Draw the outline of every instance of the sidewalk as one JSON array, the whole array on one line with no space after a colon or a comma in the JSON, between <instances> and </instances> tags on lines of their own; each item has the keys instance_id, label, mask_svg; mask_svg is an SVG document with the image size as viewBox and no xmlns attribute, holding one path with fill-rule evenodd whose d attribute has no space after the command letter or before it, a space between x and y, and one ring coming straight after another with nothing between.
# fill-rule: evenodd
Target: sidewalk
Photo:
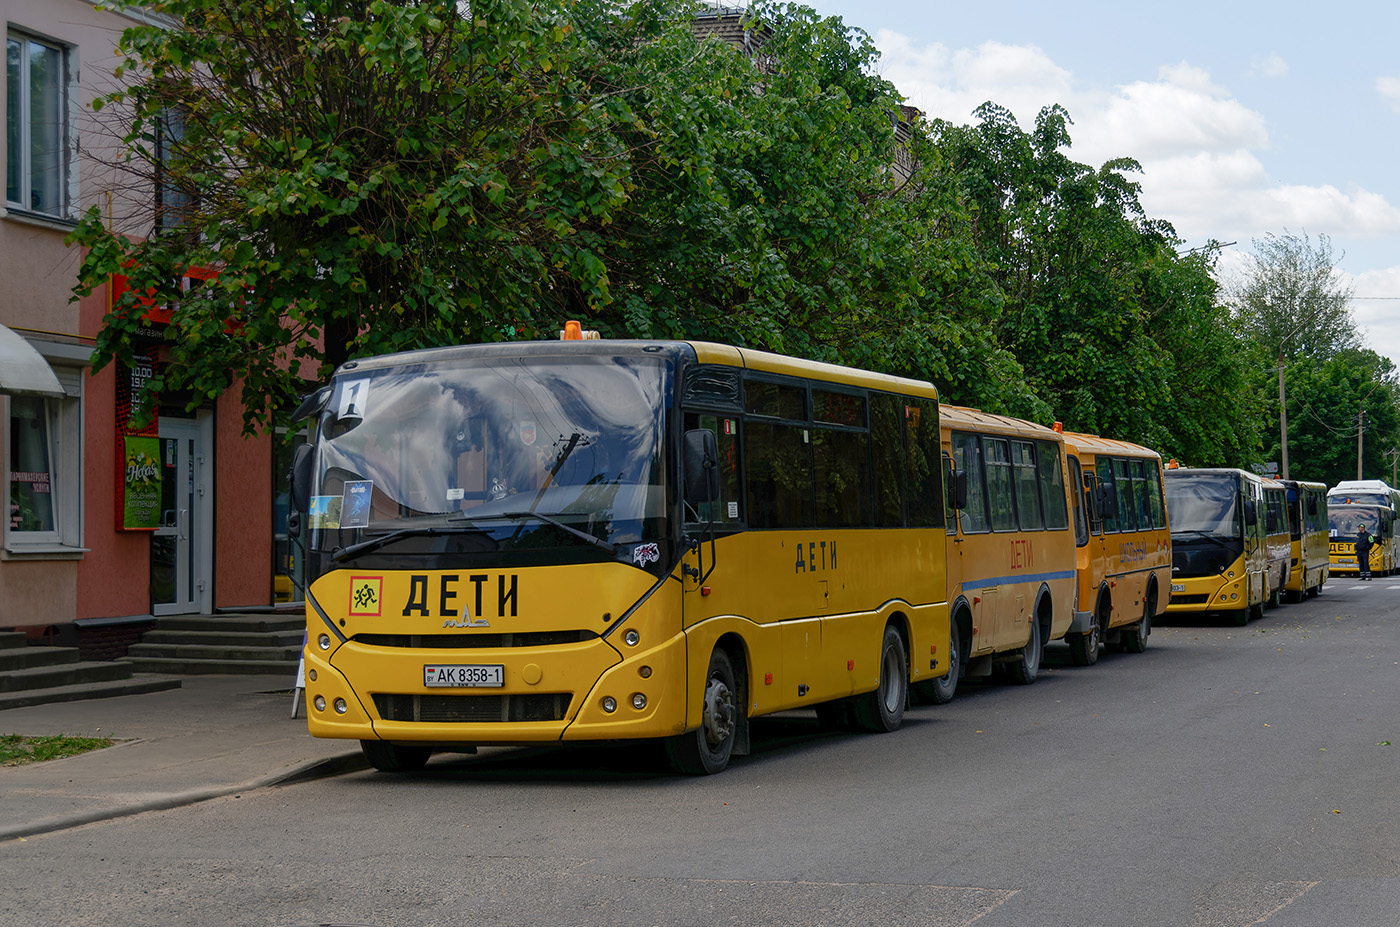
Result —
<instances>
[{"instance_id":1,"label":"sidewalk","mask_svg":"<svg viewBox=\"0 0 1400 927\"><path fill-rule=\"evenodd\" d=\"M63 759L0 769L0 841L151 810L175 807L237 792L366 768L357 741L315 739L307 733L304 704L297 719L291 719L291 680L275 676L183 676L182 687L159 692L0 710L0 734L106 736L119 739L113 747Z\"/></svg>"}]
</instances>

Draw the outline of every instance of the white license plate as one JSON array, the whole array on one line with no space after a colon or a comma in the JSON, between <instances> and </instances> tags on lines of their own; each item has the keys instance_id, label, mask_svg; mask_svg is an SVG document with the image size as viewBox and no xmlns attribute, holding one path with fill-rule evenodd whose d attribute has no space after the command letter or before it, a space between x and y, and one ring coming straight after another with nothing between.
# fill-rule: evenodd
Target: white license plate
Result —
<instances>
[{"instance_id":1,"label":"white license plate","mask_svg":"<svg viewBox=\"0 0 1400 927\"><path fill-rule=\"evenodd\" d=\"M424 687L504 687L504 665L424 665Z\"/></svg>"},{"instance_id":2,"label":"white license plate","mask_svg":"<svg viewBox=\"0 0 1400 927\"><path fill-rule=\"evenodd\" d=\"M1339 564L1344 565L1354 565L1357 561L1353 558L1339 558Z\"/></svg>"},{"instance_id":3,"label":"white license plate","mask_svg":"<svg viewBox=\"0 0 1400 927\"><path fill-rule=\"evenodd\" d=\"M1178 593L1185 592L1185 588L1184 584L1177 584L1173 583L1171 586L1171 592Z\"/></svg>"}]
</instances>

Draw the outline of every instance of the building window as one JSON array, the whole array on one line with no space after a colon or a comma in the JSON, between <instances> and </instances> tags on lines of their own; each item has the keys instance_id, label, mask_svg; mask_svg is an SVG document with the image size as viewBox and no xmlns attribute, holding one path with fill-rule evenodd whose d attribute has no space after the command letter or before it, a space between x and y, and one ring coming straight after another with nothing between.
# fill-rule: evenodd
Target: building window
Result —
<instances>
[{"instance_id":1,"label":"building window","mask_svg":"<svg viewBox=\"0 0 1400 927\"><path fill-rule=\"evenodd\" d=\"M0 421L3 425L3 452L0 456L0 510L5 514L0 526L5 556L74 557L82 554L82 423L81 400L83 368L65 353L57 357L47 356L67 397L49 398L27 395L0 395Z\"/></svg>"},{"instance_id":2,"label":"building window","mask_svg":"<svg viewBox=\"0 0 1400 927\"><path fill-rule=\"evenodd\" d=\"M64 47L16 32L9 32L6 45L7 201L11 207L62 218L69 218L69 181L70 145L68 91L68 51Z\"/></svg>"},{"instance_id":3,"label":"building window","mask_svg":"<svg viewBox=\"0 0 1400 927\"><path fill-rule=\"evenodd\" d=\"M11 532L29 534L38 539L56 541L58 537L55 513L54 492L56 485L53 470L54 452L52 423L48 408L49 400L40 397L16 396L10 400L9 457L9 527Z\"/></svg>"}]
</instances>

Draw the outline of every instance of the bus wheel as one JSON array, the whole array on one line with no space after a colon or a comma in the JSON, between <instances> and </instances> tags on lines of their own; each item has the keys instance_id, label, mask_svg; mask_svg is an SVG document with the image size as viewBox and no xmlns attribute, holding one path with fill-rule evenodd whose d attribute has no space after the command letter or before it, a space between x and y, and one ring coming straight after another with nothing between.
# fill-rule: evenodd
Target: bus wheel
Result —
<instances>
[{"instance_id":1,"label":"bus wheel","mask_svg":"<svg viewBox=\"0 0 1400 927\"><path fill-rule=\"evenodd\" d=\"M400 746L377 740L360 740L362 752L372 767L382 772L403 772L416 771L423 768L432 754L431 748L425 747Z\"/></svg>"},{"instance_id":2,"label":"bus wheel","mask_svg":"<svg viewBox=\"0 0 1400 927\"><path fill-rule=\"evenodd\" d=\"M948 673L937 679L915 683L913 688L922 701L932 704L946 704L952 700L956 692L962 670L962 649L960 645L958 628L954 625L950 630Z\"/></svg>"},{"instance_id":3,"label":"bus wheel","mask_svg":"<svg viewBox=\"0 0 1400 927\"><path fill-rule=\"evenodd\" d=\"M1144 601L1143 615L1138 622L1129 628L1125 628L1122 633L1122 642L1124 651L1131 653L1143 653L1147 647L1147 641L1151 631L1151 619L1155 609L1156 601L1155 597L1156 593L1154 588L1148 594Z\"/></svg>"},{"instance_id":4,"label":"bus wheel","mask_svg":"<svg viewBox=\"0 0 1400 927\"><path fill-rule=\"evenodd\" d=\"M1091 631L1067 637L1073 663L1079 666L1089 666L1095 664L1098 659L1102 635L1097 619L1091 623Z\"/></svg>"},{"instance_id":5,"label":"bus wheel","mask_svg":"<svg viewBox=\"0 0 1400 927\"><path fill-rule=\"evenodd\" d=\"M1007 665L1011 680L1017 684L1026 685L1034 682L1038 676L1043 647L1041 639L1038 619L1033 618L1031 622L1030 637L1022 652L1021 658Z\"/></svg>"},{"instance_id":6,"label":"bus wheel","mask_svg":"<svg viewBox=\"0 0 1400 927\"><path fill-rule=\"evenodd\" d=\"M675 771L688 775L705 775L717 773L725 769L730 761L739 724L741 708L731 661L724 650L717 647L711 656L703 694L702 723L696 730L668 739L666 744L669 761Z\"/></svg>"},{"instance_id":7,"label":"bus wheel","mask_svg":"<svg viewBox=\"0 0 1400 927\"><path fill-rule=\"evenodd\" d=\"M903 640L897 628L891 623L885 627L882 643L879 683L875 691L857 697L854 703L854 716L857 726L863 730L874 732L892 732L900 727L906 708L909 684L907 655Z\"/></svg>"}]
</instances>

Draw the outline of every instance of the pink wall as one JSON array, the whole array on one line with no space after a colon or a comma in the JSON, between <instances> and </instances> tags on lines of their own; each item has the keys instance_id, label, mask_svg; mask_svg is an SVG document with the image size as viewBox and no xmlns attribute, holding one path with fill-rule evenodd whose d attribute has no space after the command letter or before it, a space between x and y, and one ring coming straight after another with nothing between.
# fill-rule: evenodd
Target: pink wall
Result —
<instances>
[{"instance_id":1,"label":"pink wall","mask_svg":"<svg viewBox=\"0 0 1400 927\"><path fill-rule=\"evenodd\" d=\"M115 370L110 365L94 377L89 375L84 384L84 543L88 550L78 567L76 618L146 614L150 612L149 571L150 540L147 532L117 531L115 510L118 487L116 472Z\"/></svg>"},{"instance_id":2,"label":"pink wall","mask_svg":"<svg viewBox=\"0 0 1400 927\"><path fill-rule=\"evenodd\" d=\"M236 382L216 403L215 442L215 608L269 605L272 601L272 438L262 432L248 439L242 435L241 382Z\"/></svg>"}]
</instances>

